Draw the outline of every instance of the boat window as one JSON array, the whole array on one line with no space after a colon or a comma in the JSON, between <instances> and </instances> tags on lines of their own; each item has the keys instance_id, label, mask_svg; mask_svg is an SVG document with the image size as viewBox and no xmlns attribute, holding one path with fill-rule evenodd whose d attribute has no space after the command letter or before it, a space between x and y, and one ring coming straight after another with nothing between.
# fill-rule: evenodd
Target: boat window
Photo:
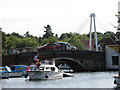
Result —
<instances>
[{"instance_id":1,"label":"boat window","mask_svg":"<svg viewBox=\"0 0 120 90\"><path fill-rule=\"evenodd\" d=\"M29 70L32 70L33 68L34 67L29 67Z\"/></svg>"},{"instance_id":2,"label":"boat window","mask_svg":"<svg viewBox=\"0 0 120 90\"><path fill-rule=\"evenodd\" d=\"M51 67L51 71L52 69L54 72L55 68L56 67Z\"/></svg>"},{"instance_id":3,"label":"boat window","mask_svg":"<svg viewBox=\"0 0 120 90\"><path fill-rule=\"evenodd\" d=\"M16 71L21 70L23 70L24 72L25 68L26 67L18 67L16 70Z\"/></svg>"},{"instance_id":4,"label":"boat window","mask_svg":"<svg viewBox=\"0 0 120 90\"><path fill-rule=\"evenodd\" d=\"M50 67L46 67L46 69L52 69Z\"/></svg>"},{"instance_id":5,"label":"boat window","mask_svg":"<svg viewBox=\"0 0 120 90\"><path fill-rule=\"evenodd\" d=\"M10 68L13 72L15 70L15 66L11 66Z\"/></svg>"},{"instance_id":6,"label":"boat window","mask_svg":"<svg viewBox=\"0 0 120 90\"><path fill-rule=\"evenodd\" d=\"M5 68L0 68L0 71L7 71L7 69Z\"/></svg>"},{"instance_id":7,"label":"boat window","mask_svg":"<svg viewBox=\"0 0 120 90\"><path fill-rule=\"evenodd\" d=\"M29 68L30 71L35 71L36 69L36 67L34 66L30 67Z\"/></svg>"},{"instance_id":8,"label":"boat window","mask_svg":"<svg viewBox=\"0 0 120 90\"><path fill-rule=\"evenodd\" d=\"M40 67L40 70L44 70L44 67Z\"/></svg>"}]
</instances>

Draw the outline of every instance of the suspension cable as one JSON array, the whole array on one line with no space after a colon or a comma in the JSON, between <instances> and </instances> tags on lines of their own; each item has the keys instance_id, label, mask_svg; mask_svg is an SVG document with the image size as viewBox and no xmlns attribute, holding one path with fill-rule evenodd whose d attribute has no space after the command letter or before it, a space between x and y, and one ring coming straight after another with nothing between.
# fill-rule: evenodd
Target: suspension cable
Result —
<instances>
[{"instance_id":1,"label":"suspension cable","mask_svg":"<svg viewBox=\"0 0 120 90\"><path fill-rule=\"evenodd\" d=\"M110 31L102 22L97 16L98 21L108 30ZM114 36L117 41L118 39L113 33L113 37ZM105 29L105 31L106 31L106 30Z\"/></svg>"},{"instance_id":2,"label":"suspension cable","mask_svg":"<svg viewBox=\"0 0 120 90\"><path fill-rule=\"evenodd\" d=\"M89 17L83 22L83 24L76 30L76 34L78 31L80 32L85 26L86 24L89 20L90 17ZM82 28L82 29L81 28ZM80 30L80 31L79 31Z\"/></svg>"},{"instance_id":3,"label":"suspension cable","mask_svg":"<svg viewBox=\"0 0 120 90\"><path fill-rule=\"evenodd\" d=\"M79 33L81 32L88 23L89 21L89 17L88 19L84 25L80 30Z\"/></svg>"},{"instance_id":4,"label":"suspension cable","mask_svg":"<svg viewBox=\"0 0 120 90\"><path fill-rule=\"evenodd\" d=\"M97 17L98 21L96 20L96 21L101 27L106 32L106 31L103 27L102 25L104 25ZM108 33L106 33L115 44L118 45L115 41ZM107 30L109 30L105 25L105 28L107 28ZM99 22L101 22L102 23L102 25ZM113 35L117 39L117 37ZM98 21L99 21L99 22Z\"/></svg>"},{"instance_id":5,"label":"suspension cable","mask_svg":"<svg viewBox=\"0 0 120 90\"><path fill-rule=\"evenodd\" d=\"M76 31L76 34L79 30L79 34L87 24L89 22L89 18L91 17L88 17L83 23ZM69 42L72 42L75 38L74 36L73 39Z\"/></svg>"}]
</instances>

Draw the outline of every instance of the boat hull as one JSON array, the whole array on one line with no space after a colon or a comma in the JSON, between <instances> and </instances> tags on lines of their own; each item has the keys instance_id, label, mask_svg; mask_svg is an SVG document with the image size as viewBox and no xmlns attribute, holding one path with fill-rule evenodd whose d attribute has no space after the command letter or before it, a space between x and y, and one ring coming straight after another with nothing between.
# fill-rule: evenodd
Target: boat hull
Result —
<instances>
[{"instance_id":1,"label":"boat hull","mask_svg":"<svg viewBox=\"0 0 120 90\"><path fill-rule=\"evenodd\" d=\"M63 78L63 72L58 72L44 71L30 71L28 72L29 80L43 80L56 79Z\"/></svg>"},{"instance_id":2,"label":"boat hull","mask_svg":"<svg viewBox=\"0 0 120 90\"><path fill-rule=\"evenodd\" d=\"M9 78L18 77L22 77L23 76L23 72L10 72L9 74Z\"/></svg>"},{"instance_id":3,"label":"boat hull","mask_svg":"<svg viewBox=\"0 0 120 90\"><path fill-rule=\"evenodd\" d=\"M120 77L118 76L113 76L114 78L114 84L116 84L119 88L120 86Z\"/></svg>"},{"instance_id":4,"label":"boat hull","mask_svg":"<svg viewBox=\"0 0 120 90\"><path fill-rule=\"evenodd\" d=\"M9 73L5 72L7 73L0 73L0 78L9 78Z\"/></svg>"}]
</instances>

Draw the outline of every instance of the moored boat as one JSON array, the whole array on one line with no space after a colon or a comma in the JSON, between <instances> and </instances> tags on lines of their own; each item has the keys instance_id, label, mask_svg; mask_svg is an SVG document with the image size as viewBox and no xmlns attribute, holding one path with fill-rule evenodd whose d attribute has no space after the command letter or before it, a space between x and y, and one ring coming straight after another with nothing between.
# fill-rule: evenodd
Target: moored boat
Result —
<instances>
[{"instance_id":1,"label":"moored boat","mask_svg":"<svg viewBox=\"0 0 120 90\"><path fill-rule=\"evenodd\" d=\"M120 86L120 76L118 75L113 76L114 78L114 84L116 84L119 88Z\"/></svg>"},{"instance_id":2,"label":"moored boat","mask_svg":"<svg viewBox=\"0 0 120 90\"><path fill-rule=\"evenodd\" d=\"M26 67L28 66L25 65L12 65L11 67L10 65L11 72L9 72L9 77L13 77L11 78L16 77L22 77Z\"/></svg>"},{"instance_id":3,"label":"moored boat","mask_svg":"<svg viewBox=\"0 0 120 90\"><path fill-rule=\"evenodd\" d=\"M63 78L63 72L61 71L53 64L51 65L44 64L40 65L38 69L35 70L35 68L34 70L35 66L33 66L33 69L29 69L31 70L25 69L29 71L27 71L27 74L29 78L29 80L43 80L56 79Z\"/></svg>"},{"instance_id":4,"label":"moored boat","mask_svg":"<svg viewBox=\"0 0 120 90\"><path fill-rule=\"evenodd\" d=\"M63 77L73 77L73 74L71 73L63 73Z\"/></svg>"},{"instance_id":5,"label":"moored boat","mask_svg":"<svg viewBox=\"0 0 120 90\"><path fill-rule=\"evenodd\" d=\"M9 69L8 71L7 66L3 67L0 67L0 78L9 78Z\"/></svg>"}]
</instances>

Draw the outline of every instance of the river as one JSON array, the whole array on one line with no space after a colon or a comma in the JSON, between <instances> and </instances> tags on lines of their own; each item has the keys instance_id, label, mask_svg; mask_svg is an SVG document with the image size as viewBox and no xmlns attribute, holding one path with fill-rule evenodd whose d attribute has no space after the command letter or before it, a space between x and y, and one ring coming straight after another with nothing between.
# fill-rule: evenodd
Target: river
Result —
<instances>
[{"instance_id":1,"label":"river","mask_svg":"<svg viewBox=\"0 0 120 90\"><path fill-rule=\"evenodd\" d=\"M60 79L53 80L39 81L41 80L37 81L25 81L25 78L15 78L3 79L2 82L2 88L113 88L116 86L113 84L114 78L113 80L113 75L117 74L119 72L107 71L105 72L86 72L76 73L72 73L75 75L72 77L67 77Z\"/></svg>"}]
</instances>

